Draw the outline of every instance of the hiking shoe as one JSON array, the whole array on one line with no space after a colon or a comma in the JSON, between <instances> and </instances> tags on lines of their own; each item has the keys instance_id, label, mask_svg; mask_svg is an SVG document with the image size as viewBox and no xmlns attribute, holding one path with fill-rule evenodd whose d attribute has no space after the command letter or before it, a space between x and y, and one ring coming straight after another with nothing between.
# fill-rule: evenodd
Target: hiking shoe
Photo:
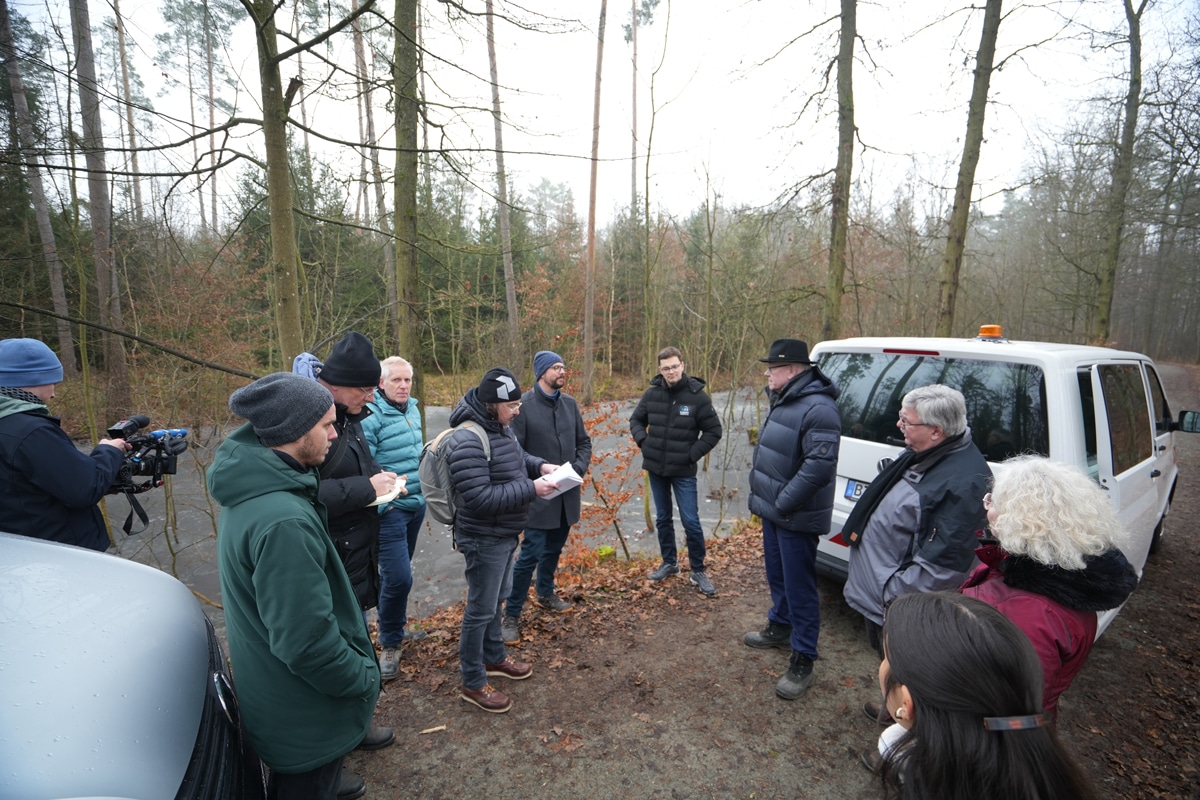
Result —
<instances>
[{"instance_id":1,"label":"hiking shoe","mask_svg":"<svg viewBox=\"0 0 1200 800\"><path fill-rule=\"evenodd\" d=\"M894 720L883 704L875 701L866 701L863 706L864 714L870 719L881 725L887 726L893 724Z\"/></svg>"},{"instance_id":2,"label":"hiking shoe","mask_svg":"<svg viewBox=\"0 0 1200 800\"><path fill-rule=\"evenodd\" d=\"M414 642L421 641L427 638L428 634L424 629L414 629L410 628L405 630L403 634L404 641L409 642Z\"/></svg>"},{"instance_id":3,"label":"hiking shoe","mask_svg":"<svg viewBox=\"0 0 1200 800\"><path fill-rule=\"evenodd\" d=\"M513 701L504 694L485 684L484 686L476 690L469 689L465 686L461 687L460 696L463 700L475 705L484 710L493 713L504 713L511 709Z\"/></svg>"},{"instance_id":4,"label":"hiking shoe","mask_svg":"<svg viewBox=\"0 0 1200 800\"><path fill-rule=\"evenodd\" d=\"M699 592L707 596L712 596L716 594L716 590L704 571L699 571L693 570L690 575L690 583L697 586Z\"/></svg>"},{"instance_id":5,"label":"hiking shoe","mask_svg":"<svg viewBox=\"0 0 1200 800\"><path fill-rule=\"evenodd\" d=\"M337 800L357 800L366 794L365 782L361 776L354 772L343 767L340 776L336 794Z\"/></svg>"},{"instance_id":6,"label":"hiking shoe","mask_svg":"<svg viewBox=\"0 0 1200 800\"><path fill-rule=\"evenodd\" d=\"M813 671L813 661L802 653L793 650L788 670L784 673L775 686L775 694L782 699L789 700L795 700L805 692L813 682L815 678Z\"/></svg>"},{"instance_id":7,"label":"hiking shoe","mask_svg":"<svg viewBox=\"0 0 1200 800\"><path fill-rule=\"evenodd\" d=\"M505 645L510 645L517 644L520 640L518 618L514 616L505 614L502 618L501 629L501 637Z\"/></svg>"},{"instance_id":8,"label":"hiking shoe","mask_svg":"<svg viewBox=\"0 0 1200 800\"><path fill-rule=\"evenodd\" d=\"M522 680L528 678L532 675L532 664L517 661L506 656L505 660L498 664L485 665L486 674L490 677L503 677L515 680Z\"/></svg>"},{"instance_id":9,"label":"hiking shoe","mask_svg":"<svg viewBox=\"0 0 1200 800\"><path fill-rule=\"evenodd\" d=\"M395 740L394 732L389 728L381 726L371 725L361 742L357 745L356 750L369 751L377 750L385 748L393 744Z\"/></svg>"},{"instance_id":10,"label":"hiking shoe","mask_svg":"<svg viewBox=\"0 0 1200 800\"><path fill-rule=\"evenodd\" d=\"M747 633L743 638L744 645L754 648L773 648L790 649L790 638L792 631L792 627L771 621L768 621L767 625L763 630Z\"/></svg>"},{"instance_id":11,"label":"hiking shoe","mask_svg":"<svg viewBox=\"0 0 1200 800\"><path fill-rule=\"evenodd\" d=\"M385 682L394 680L398 677L399 671L400 648L392 646L384 646L379 661L381 680Z\"/></svg>"},{"instance_id":12,"label":"hiking shoe","mask_svg":"<svg viewBox=\"0 0 1200 800\"><path fill-rule=\"evenodd\" d=\"M655 582L661 581L670 576L679 574L680 570L677 564L664 562L661 566L649 574L648 579Z\"/></svg>"},{"instance_id":13,"label":"hiking shoe","mask_svg":"<svg viewBox=\"0 0 1200 800\"><path fill-rule=\"evenodd\" d=\"M568 612L574 608L572 604L561 599L555 594L542 596L538 595L536 603L543 608L562 613Z\"/></svg>"}]
</instances>

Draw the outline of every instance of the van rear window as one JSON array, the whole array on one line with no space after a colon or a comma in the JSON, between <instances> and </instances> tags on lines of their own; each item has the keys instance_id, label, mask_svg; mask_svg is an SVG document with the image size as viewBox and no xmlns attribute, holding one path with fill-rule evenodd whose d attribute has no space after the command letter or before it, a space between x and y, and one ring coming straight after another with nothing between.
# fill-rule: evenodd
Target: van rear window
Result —
<instances>
[{"instance_id":1,"label":"van rear window","mask_svg":"<svg viewBox=\"0 0 1200 800\"><path fill-rule=\"evenodd\" d=\"M998 462L1018 454L1049 455L1044 374L1036 365L998 361L892 353L822 353L819 362L822 370L842 389L838 402L845 437L901 445L903 438L896 426L902 398L909 390L938 382L955 388L964 394L973 440L989 461Z\"/></svg>"}]
</instances>

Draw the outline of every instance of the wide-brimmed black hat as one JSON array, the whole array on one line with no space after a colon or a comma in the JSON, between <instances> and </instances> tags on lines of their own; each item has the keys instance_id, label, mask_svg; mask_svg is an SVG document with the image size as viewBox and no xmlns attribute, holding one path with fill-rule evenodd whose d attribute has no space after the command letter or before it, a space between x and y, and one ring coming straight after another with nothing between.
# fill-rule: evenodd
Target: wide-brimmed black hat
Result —
<instances>
[{"instance_id":1,"label":"wide-brimmed black hat","mask_svg":"<svg viewBox=\"0 0 1200 800\"><path fill-rule=\"evenodd\" d=\"M810 364L808 346L806 342L796 339L781 338L774 341L771 346L767 357L758 359L761 363L785 363Z\"/></svg>"}]
</instances>

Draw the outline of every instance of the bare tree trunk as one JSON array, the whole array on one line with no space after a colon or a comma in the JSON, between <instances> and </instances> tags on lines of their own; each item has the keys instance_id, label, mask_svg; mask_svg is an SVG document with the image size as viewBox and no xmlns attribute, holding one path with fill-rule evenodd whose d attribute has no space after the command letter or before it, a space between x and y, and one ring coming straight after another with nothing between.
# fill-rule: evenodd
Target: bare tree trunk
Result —
<instances>
[{"instance_id":1,"label":"bare tree trunk","mask_svg":"<svg viewBox=\"0 0 1200 800\"><path fill-rule=\"evenodd\" d=\"M996 41L1001 18L1002 0L986 0L983 28L977 55L972 94L969 105L967 128L950 220L947 243L939 274L940 300L936 332L939 337L952 335L960 272L965 244L975 171L978 163L984 131L984 121L990 80L993 69Z\"/></svg>"},{"instance_id":2,"label":"bare tree trunk","mask_svg":"<svg viewBox=\"0 0 1200 800\"><path fill-rule=\"evenodd\" d=\"M130 149L132 179L131 177L134 206L134 220L139 223L143 221L144 213L139 176L139 166L136 131L134 124L133 103L126 50L125 29L124 23L120 10L119 0L114 0L113 9L116 20L116 29L125 107L125 121L128 133L128 145Z\"/></svg>"},{"instance_id":3,"label":"bare tree trunk","mask_svg":"<svg viewBox=\"0 0 1200 800\"><path fill-rule=\"evenodd\" d=\"M394 196L395 266L399 308L404 315L399 328L399 352L414 364L414 393L420 397L424 358L420 345L421 327L418 311L419 297L417 237L417 214L418 150L417 133L419 102L417 94L418 56L416 44L418 0L395 0L395 30L393 67L396 158L394 180Z\"/></svg>"},{"instance_id":4,"label":"bare tree trunk","mask_svg":"<svg viewBox=\"0 0 1200 800\"><path fill-rule=\"evenodd\" d=\"M631 25L630 29L632 49L631 108L631 198L630 215L631 229L636 230L633 224L637 216L637 82L638 78L637 69L638 61L637 38L638 18L637 0L631 0Z\"/></svg>"},{"instance_id":5,"label":"bare tree trunk","mask_svg":"<svg viewBox=\"0 0 1200 800\"><path fill-rule=\"evenodd\" d=\"M395 248L388 216L373 115L372 94L372 85L365 53L365 44L360 20L355 20L353 27L354 48L363 113L360 122L366 125L366 136L374 188L376 210L375 227L384 233L383 265L388 303L388 328L392 347L397 346L400 338L399 296L396 283ZM358 0L353 0L351 8L358 9Z\"/></svg>"},{"instance_id":6,"label":"bare tree trunk","mask_svg":"<svg viewBox=\"0 0 1200 800\"><path fill-rule=\"evenodd\" d=\"M218 228L217 174L216 169L217 160L215 131L216 125L213 31L214 21L210 12L209 0L203 0L203 27L205 39L205 55L208 91L209 131L209 156L210 172L208 178L211 209L210 222L210 230L215 234Z\"/></svg>"},{"instance_id":7,"label":"bare tree trunk","mask_svg":"<svg viewBox=\"0 0 1200 800\"><path fill-rule=\"evenodd\" d=\"M1095 344L1104 344L1109 339L1113 297L1125 222L1126 200L1133 176L1134 149L1142 86L1141 45L1140 22L1149 0L1142 0L1135 12L1132 0L1123 0L1129 35L1130 67L1128 88L1124 104L1120 138L1113 160L1111 184L1106 211L1103 260L1100 269L1097 308L1088 338Z\"/></svg>"},{"instance_id":8,"label":"bare tree trunk","mask_svg":"<svg viewBox=\"0 0 1200 800\"><path fill-rule=\"evenodd\" d=\"M300 265L293 212L293 196L286 135L288 108L285 104L278 60L277 37L274 0L244 0L244 4L251 13L256 32L263 114L263 129L267 166L267 179L271 242L270 265L274 281L274 297L275 320L283 365L290 366L292 359L304 350L299 297L299 273Z\"/></svg>"},{"instance_id":9,"label":"bare tree trunk","mask_svg":"<svg viewBox=\"0 0 1200 800\"><path fill-rule=\"evenodd\" d=\"M594 324L596 207L601 98L601 80L607 6L607 0L601 0L600 15L597 36L597 53L595 77L593 128L586 255L584 327L584 371L581 401L586 405L592 402L594 383Z\"/></svg>"},{"instance_id":10,"label":"bare tree trunk","mask_svg":"<svg viewBox=\"0 0 1200 800\"><path fill-rule=\"evenodd\" d=\"M494 31L493 0L486 0L486 24L492 97L495 142L497 181L497 207L501 241L508 322L508 354L515 364L522 361L520 350L520 329L512 254L511 235L502 132L502 125Z\"/></svg>"},{"instance_id":11,"label":"bare tree trunk","mask_svg":"<svg viewBox=\"0 0 1200 800\"><path fill-rule=\"evenodd\" d=\"M87 0L70 0L82 125L82 143L88 177L90 222L93 238L93 257L101 323L115 329L123 328L120 298L112 262L111 225L111 207L99 110L99 93L96 81ZM112 381L108 398L110 410L128 408L130 392L124 347L121 337L104 333L106 367Z\"/></svg>"},{"instance_id":12,"label":"bare tree trunk","mask_svg":"<svg viewBox=\"0 0 1200 800\"><path fill-rule=\"evenodd\" d=\"M837 63L838 121L838 149L831 205L831 230L828 275L821 333L821 340L837 339L840 335L840 317L847 261L849 204L853 163L853 152L855 125L852 76L856 27L856 0L841 0L840 48Z\"/></svg>"},{"instance_id":13,"label":"bare tree trunk","mask_svg":"<svg viewBox=\"0 0 1200 800\"><path fill-rule=\"evenodd\" d=\"M28 181L44 258L48 271L53 307L59 317L56 321L60 359L63 365L64 377L73 379L79 375L69 323L62 318L69 315L63 278L62 265L58 253L48 205L36 152L36 139L32 120L18 63L7 0L0 0L0 56L4 61L12 94L17 123L17 135L25 162Z\"/></svg>"}]
</instances>

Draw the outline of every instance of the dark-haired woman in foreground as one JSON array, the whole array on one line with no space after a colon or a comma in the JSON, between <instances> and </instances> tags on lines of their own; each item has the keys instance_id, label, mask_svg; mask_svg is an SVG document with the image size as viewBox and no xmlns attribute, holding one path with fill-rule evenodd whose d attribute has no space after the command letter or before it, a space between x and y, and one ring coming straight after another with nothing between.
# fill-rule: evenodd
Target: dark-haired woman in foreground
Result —
<instances>
[{"instance_id":1,"label":"dark-haired woman in foreground","mask_svg":"<svg viewBox=\"0 0 1200 800\"><path fill-rule=\"evenodd\" d=\"M1059 743L1049 714L1043 712L1041 666L1028 638L1010 621L988 604L953 592L903 595L891 605L883 632L884 657L878 677L887 709L906 731L885 759L882 775L886 797L928 800L1043 800L1096 798L1096 794Z\"/></svg>"}]
</instances>

